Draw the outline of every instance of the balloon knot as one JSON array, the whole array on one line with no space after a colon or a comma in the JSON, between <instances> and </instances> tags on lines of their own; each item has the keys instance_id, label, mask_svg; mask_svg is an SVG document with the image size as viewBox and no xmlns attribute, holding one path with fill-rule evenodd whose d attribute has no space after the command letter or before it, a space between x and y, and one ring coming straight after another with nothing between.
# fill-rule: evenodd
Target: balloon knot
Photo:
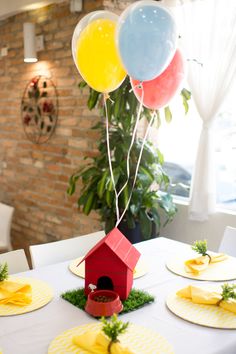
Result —
<instances>
[{"instance_id":1,"label":"balloon knot","mask_svg":"<svg viewBox=\"0 0 236 354\"><path fill-rule=\"evenodd\" d=\"M104 99L105 101L108 100L112 103L116 102L115 101L111 99L111 98L108 93L104 93Z\"/></svg>"},{"instance_id":2,"label":"balloon knot","mask_svg":"<svg viewBox=\"0 0 236 354\"><path fill-rule=\"evenodd\" d=\"M104 101L108 100L112 103L114 103L116 102L112 100L108 93L104 93Z\"/></svg>"},{"instance_id":3,"label":"balloon knot","mask_svg":"<svg viewBox=\"0 0 236 354\"><path fill-rule=\"evenodd\" d=\"M104 99L105 101L110 98L109 94L108 93L104 93Z\"/></svg>"},{"instance_id":4,"label":"balloon knot","mask_svg":"<svg viewBox=\"0 0 236 354\"><path fill-rule=\"evenodd\" d=\"M134 91L135 88L142 89L143 89L143 82L139 82L139 83L132 87L129 91L129 93L133 91Z\"/></svg>"},{"instance_id":5,"label":"balloon knot","mask_svg":"<svg viewBox=\"0 0 236 354\"><path fill-rule=\"evenodd\" d=\"M144 88L143 87L143 82L138 82L140 83L136 86L140 89Z\"/></svg>"}]
</instances>

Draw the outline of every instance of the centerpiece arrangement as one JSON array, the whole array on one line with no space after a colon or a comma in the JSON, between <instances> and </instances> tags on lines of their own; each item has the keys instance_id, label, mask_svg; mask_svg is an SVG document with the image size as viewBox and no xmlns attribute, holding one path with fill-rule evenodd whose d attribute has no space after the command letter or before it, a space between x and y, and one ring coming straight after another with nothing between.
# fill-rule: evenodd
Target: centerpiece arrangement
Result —
<instances>
[{"instance_id":1,"label":"centerpiece arrangement","mask_svg":"<svg viewBox=\"0 0 236 354\"><path fill-rule=\"evenodd\" d=\"M85 83L91 88L89 102L90 108L94 107L102 95L104 105L103 112L105 116L105 129L99 149L102 154L94 159L94 163L71 176L68 193L73 195L77 181L81 178L85 187L78 201L79 206L83 205L83 212L88 215L92 209L99 210L107 232L118 226L123 233L122 224L133 230L139 222L144 240L157 235L161 222L158 208L162 208L167 217L166 223L172 219L176 211L170 195L160 192L161 185L168 186L169 180L162 168L163 158L159 151L154 148L151 143L147 143L148 132L153 123L159 121L158 109L166 106L166 115L170 118L170 111L167 106L169 102L179 89L184 77L184 59L177 45L178 34L176 24L169 10L159 5L154 1L147 3L142 1L126 9L120 17L108 11L99 11L88 14L79 22L74 31L72 39L72 53L75 64ZM148 125L143 139L137 139L138 124L143 111L148 119ZM184 90L183 95L185 104L188 96ZM153 223L157 229L153 231ZM127 81L122 86L127 75ZM130 93L130 83L133 88Z\"/></svg>"},{"instance_id":2,"label":"centerpiece arrangement","mask_svg":"<svg viewBox=\"0 0 236 354\"><path fill-rule=\"evenodd\" d=\"M80 262L85 262L85 285L83 289L79 289L66 292L62 297L76 306L84 310L95 317L110 316L115 313L132 311L146 304L154 301L154 297L143 291L132 289L133 281L133 272L139 258L140 254L137 250L117 228L115 228L98 242L85 256Z\"/></svg>"},{"instance_id":3,"label":"centerpiece arrangement","mask_svg":"<svg viewBox=\"0 0 236 354\"><path fill-rule=\"evenodd\" d=\"M116 225L132 243L158 236L161 225L165 225L173 219L177 210L171 196L167 191L171 181L163 168L164 160L162 153L147 139L147 134L143 137L137 134L137 125L142 117L147 120L148 129L154 124L158 127L160 123L160 114L158 110L164 106L165 120L171 121L171 111L167 104L179 88L184 75L184 63L181 53L177 50L171 62L164 72L152 81L137 82L127 77L115 91L109 93L109 99L97 88L101 78L92 78L97 80L96 84L86 79L79 84L80 89L90 84L88 103L88 109L100 107L102 121L92 128L99 132L100 138L98 145L99 154L91 159L88 164L74 173L70 178L67 192L70 196L75 193L77 182L83 183L78 202L78 206L88 216L92 210L98 211L107 233ZM72 43L73 55L77 67L79 70L79 57L76 49L80 42L80 33L82 24L79 23L74 32ZM188 101L190 97L190 92L183 88L181 94L186 114L188 110ZM98 14L91 15L91 23L96 22ZM117 214L122 217L117 225ZM89 36L89 27L86 32ZM83 20L90 21L88 17ZM100 62L93 65L99 66ZM107 131L109 123L109 135ZM85 77L81 71L81 76ZM91 69L86 66L87 70Z\"/></svg>"},{"instance_id":4,"label":"centerpiece arrangement","mask_svg":"<svg viewBox=\"0 0 236 354\"><path fill-rule=\"evenodd\" d=\"M91 305L97 308L96 302L101 302L104 309L118 297L111 296L110 301L97 301L93 299L104 298L90 293L91 288L96 291L106 290L116 292L121 300L126 300L132 288L134 270L140 254L124 235L122 224L134 229L139 221L144 240L157 235L158 231L153 230L153 224L159 231L160 223L159 207L163 209L169 222L177 211L169 194L160 191L161 185L168 186L170 180L163 170L163 155L146 140L152 123L160 121L158 109L165 107L166 116L170 118L171 114L167 104L179 89L184 77L184 60L177 46L178 33L174 19L169 11L154 1L147 3L142 1L129 7L120 17L108 11L96 11L85 16L76 26L72 39L72 53L75 64L84 81L80 86L88 85L90 89L89 105L92 109L103 97L103 112L105 116L105 130L99 147L102 154L94 159L94 163L70 178L69 194L73 194L79 177L84 183L84 190L79 200L85 214L89 214L92 209L100 210L105 223L108 234L91 249L80 262L85 262L85 294L88 298L85 308L94 315L103 314L91 309ZM139 139L137 134L140 117L145 114L147 118L147 128L143 138ZM183 91L183 99L186 104L186 91ZM118 305L120 312L123 307ZM129 78L124 80L128 73Z\"/></svg>"},{"instance_id":5,"label":"centerpiece arrangement","mask_svg":"<svg viewBox=\"0 0 236 354\"><path fill-rule=\"evenodd\" d=\"M166 118L170 119L171 113L167 105L179 88L184 76L184 61L181 53L177 46L178 33L175 22L170 12L162 6L158 6L155 1L141 1L128 7L120 17L108 11L96 11L85 16L75 28L72 40L72 55L77 68L84 81L80 86L88 85L90 90L89 104L91 109L103 99L103 111L105 118L105 128L99 148L103 155L94 158L94 164L75 174L70 178L69 194L74 194L77 181L81 178L84 183L84 189L79 200L85 214L89 214L92 209L101 210L108 234L94 246L80 262L85 262L85 286L82 293L87 299L82 303L88 313L96 317L122 311L131 294L144 299L146 294L139 290L132 289L134 269L140 256L137 250L122 232L121 223L125 222L132 230L140 219L141 228L145 238L156 236L158 232L152 232L153 223L159 228L161 223L158 208L162 208L167 216L167 222L172 219L176 211L171 198L168 194L160 192L160 185L168 186L169 179L162 168L163 158L160 152L146 141L151 125L160 120L158 109L165 107ZM139 121L145 111L147 115L147 127L143 138L139 139L137 134ZM61 295L66 300L78 299L78 289ZM108 352L112 352L113 345L112 340L108 346ZM110 313L107 308L115 302L116 304ZM187 106L186 90L182 95ZM98 308L103 309L104 313L97 311ZM90 344L94 341L86 337ZM109 327L106 334L112 333ZM128 309L134 309L133 303ZM79 347L84 348L80 341ZM154 300L147 297L149 302ZM121 306L119 299L124 302ZM139 303L138 307L144 305Z\"/></svg>"}]
</instances>

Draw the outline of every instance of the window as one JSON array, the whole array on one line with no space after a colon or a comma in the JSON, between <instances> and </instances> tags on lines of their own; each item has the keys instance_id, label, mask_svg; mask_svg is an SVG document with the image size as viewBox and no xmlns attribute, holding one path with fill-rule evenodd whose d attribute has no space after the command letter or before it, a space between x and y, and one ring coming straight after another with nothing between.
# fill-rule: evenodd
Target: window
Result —
<instances>
[{"instance_id":1,"label":"window","mask_svg":"<svg viewBox=\"0 0 236 354\"><path fill-rule=\"evenodd\" d=\"M222 206L227 209L236 210L236 110L234 102L234 98L232 94L222 108L220 113L215 120L214 129L216 137L216 144L215 149L216 155L217 177L217 202Z\"/></svg>"},{"instance_id":2,"label":"window","mask_svg":"<svg viewBox=\"0 0 236 354\"><path fill-rule=\"evenodd\" d=\"M171 187L169 191L178 197L185 198L189 198L189 189L198 146L198 142L201 130L202 122L194 105L193 98L189 102L189 111L187 115L184 114L184 109L181 103L181 98L177 95L170 105L173 117L171 123L167 123L163 117L159 130L153 129L150 134L151 139L164 155L165 161L165 170L171 178L171 182L174 186ZM236 108L234 104L234 98L232 94L225 103L214 122L213 131L215 138L215 151L216 169L217 191L217 203L219 207L236 210Z\"/></svg>"}]
</instances>

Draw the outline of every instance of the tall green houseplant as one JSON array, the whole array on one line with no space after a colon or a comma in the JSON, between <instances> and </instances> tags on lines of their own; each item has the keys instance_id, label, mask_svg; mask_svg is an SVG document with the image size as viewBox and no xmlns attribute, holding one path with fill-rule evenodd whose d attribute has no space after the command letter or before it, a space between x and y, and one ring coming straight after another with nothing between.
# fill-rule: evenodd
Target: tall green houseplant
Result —
<instances>
[{"instance_id":1,"label":"tall green houseplant","mask_svg":"<svg viewBox=\"0 0 236 354\"><path fill-rule=\"evenodd\" d=\"M118 228L129 238L127 234L140 228L141 241L158 235L161 225L165 225L173 219L177 210L170 194L166 192L171 181L163 169L164 158L161 153L150 141L146 141L144 147L136 181L128 208L121 223ZM70 178L67 193L72 196L75 192L78 180L82 181L83 189L79 192L78 205L87 216L93 210L98 211L105 226L105 231L108 232L116 225L115 195L109 167L106 139L105 116L104 107L101 107L101 122L92 128L99 131L101 137L98 143L98 155L86 166L75 172ZM110 146L113 172L117 191L121 190L127 179L127 155L135 125L139 104L133 92L128 77L119 88L110 94L110 100L106 100L109 120ZM127 205L135 175L135 171L143 139L136 135L130 156L130 179L119 198L119 210L121 215ZM102 103L102 94L90 89L88 107L90 111ZM181 93L186 111L188 107L189 92L184 89ZM150 120L151 112L144 107L141 114ZM165 110L166 119L171 120L171 113L168 106ZM159 113L157 115L156 124L160 123ZM131 242L140 241L131 236ZM82 81L80 89L87 85Z\"/></svg>"}]
</instances>

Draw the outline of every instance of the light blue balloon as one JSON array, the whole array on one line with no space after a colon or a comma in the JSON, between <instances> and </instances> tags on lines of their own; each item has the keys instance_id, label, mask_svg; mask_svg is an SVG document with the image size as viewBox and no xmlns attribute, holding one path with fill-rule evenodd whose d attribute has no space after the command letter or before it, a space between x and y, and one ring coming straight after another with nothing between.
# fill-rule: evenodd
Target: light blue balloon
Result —
<instances>
[{"instance_id":1,"label":"light blue balloon","mask_svg":"<svg viewBox=\"0 0 236 354\"><path fill-rule=\"evenodd\" d=\"M121 59L126 70L131 77L137 80L144 81L152 80L161 74L167 67L171 61L174 55L176 50L177 34L177 30L175 22L171 14L164 8L158 5L153 1L141 1L130 6L121 16L118 24L117 37L118 47Z\"/></svg>"}]
</instances>

